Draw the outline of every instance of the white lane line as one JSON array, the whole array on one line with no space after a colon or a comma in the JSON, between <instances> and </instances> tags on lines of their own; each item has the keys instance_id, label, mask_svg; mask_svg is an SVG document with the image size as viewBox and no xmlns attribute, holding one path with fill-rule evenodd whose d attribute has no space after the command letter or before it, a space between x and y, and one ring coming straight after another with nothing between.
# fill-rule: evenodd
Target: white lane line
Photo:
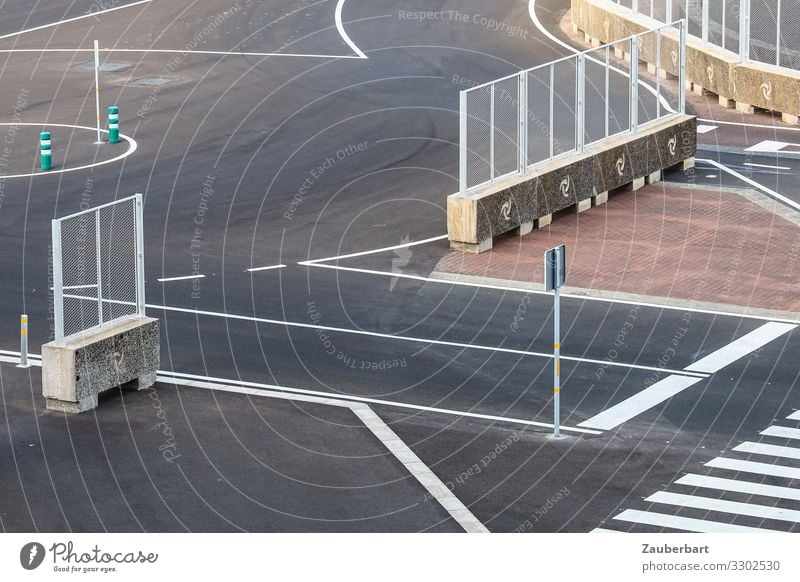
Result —
<instances>
[{"instance_id":1,"label":"white lane line","mask_svg":"<svg viewBox=\"0 0 800 582\"><path fill-rule=\"evenodd\" d=\"M704 466L763 475L781 477L792 479L800 479L800 469L779 465L718 457L704 464Z\"/></svg>"},{"instance_id":2,"label":"white lane line","mask_svg":"<svg viewBox=\"0 0 800 582\"><path fill-rule=\"evenodd\" d=\"M52 175L85 170L113 163L121 160L131 155L137 150L138 146L137 142L132 138L124 134L120 133L119 137L129 143L129 147L127 151L120 155L108 160L73 168L68 168L54 169L49 171L24 174L10 175L4 175L0 174L0 180L16 178L25 178ZM95 133L98 128L76 125L52 123L37 123L27 122L23 123L9 122L2 122L0 126L12 126L16 127L25 126L30 126L46 128L51 127L62 127L74 129L81 129L90 130ZM101 132L108 134L108 130L101 130Z\"/></svg>"},{"instance_id":3,"label":"white lane line","mask_svg":"<svg viewBox=\"0 0 800 582\"><path fill-rule=\"evenodd\" d=\"M688 474L675 481L675 484L727 491L743 493L762 496L796 500L800 500L800 489L780 486L770 485L724 478L713 477L696 474Z\"/></svg>"},{"instance_id":4,"label":"white lane line","mask_svg":"<svg viewBox=\"0 0 800 582\"><path fill-rule=\"evenodd\" d=\"M760 164L748 162L744 162L743 165L746 166L760 168L779 170L790 170L793 168L786 166L779 166Z\"/></svg>"},{"instance_id":5,"label":"white lane line","mask_svg":"<svg viewBox=\"0 0 800 582\"><path fill-rule=\"evenodd\" d=\"M718 126L712 125L707 125L699 124L696 129L698 134L703 134L708 133L714 130L718 129Z\"/></svg>"},{"instance_id":6,"label":"white lane line","mask_svg":"<svg viewBox=\"0 0 800 582\"><path fill-rule=\"evenodd\" d=\"M748 152L777 153L781 151L784 148L788 146L795 145L787 142L767 140L764 141L744 149L743 151Z\"/></svg>"},{"instance_id":7,"label":"white lane line","mask_svg":"<svg viewBox=\"0 0 800 582\"><path fill-rule=\"evenodd\" d=\"M800 429L781 426L772 426L760 432L761 435L768 436L791 439L800 439Z\"/></svg>"},{"instance_id":8,"label":"white lane line","mask_svg":"<svg viewBox=\"0 0 800 582\"><path fill-rule=\"evenodd\" d=\"M622 534L626 532L620 532L620 531L603 528L598 527L594 529L587 533L609 533Z\"/></svg>"},{"instance_id":9,"label":"white lane line","mask_svg":"<svg viewBox=\"0 0 800 582\"><path fill-rule=\"evenodd\" d=\"M182 276L164 278L160 278L156 281L163 282L169 282L176 281L191 280L196 279L205 278L205 275L201 274L196 275Z\"/></svg>"},{"instance_id":10,"label":"white lane line","mask_svg":"<svg viewBox=\"0 0 800 582\"><path fill-rule=\"evenodd\" d=\"M670 375L621 402L585 421L578 424L579 427L591 428L603 430L609 430L616 427L665 401L702 380L701 378L693 378L684 376Z\"/></svg>"},{"instance_id":11,"label":"white lane line","mask_svg":"<svg viewBox=\"0 0 800 582\"><path fill-rule=\"evenodd\" d=\"M206 316L273 325L325 331L409 342L494 352L550 359L554 358L554 354L515 349L426 338L388 334L363 330L351 329L314 324L264 318L184 308L147 304L145 308L189 314L196 316ZM562 360L616 367L649 371L655 371L668 374L675 374L702 379L708 376L702 373L633 364L568 356L561 354Z\"/></svg>"},{"instance_id":12,"label":"white lane line","mask_svg":"<svg viewBox=\"0 0 800 582\"><path fill-rule=\"evenodd\" d=\"M368 429L448 513L467 533L488 533L487 529L474 515L408 446L370 407L363 403L299 394L293 394L204 382L184 381L177 381L173 378L162 376L160 372L157 381L177 385L252 396L306 402L350 409Z\"/></svg>"},{"instance_id":13,"label":"white lane line","mask_svg":"<svg viewBox=\"0 0 800 582\"><path fill-rule=\"evenodd\" d=\"M254 390L269 390L325 398L342 401L360 402L362 403L452 416L473 418L549 429L553 429L553 424L528 420L447 409L345 394L304 389L227 379L164 371L158 371L161 381L199 387L210 387L227 386L242 387ZM582 434L602 434L598 431L576 428L562 425L562 430Z\"/></svg>"},{"instance_id":14,"label":"white lane line","mask_svg":"<svg viewBox=\"0 0 800 582\"><path fill-rule=\"evenodd\" d=\"M372 409L365 405L353 405L352 410L370 430L418 481L439 503L467 533L488 533L488 530L474 515L409 447L396 434Z\"/></svg>"},{"instance_id":15,"label":"white lane line","mask_svg":"<svg viewBox=\"0 0 800 582\"><path fill-rule=\"evenodd\" d=\"M686 367L684 370L709 373L714 373L757 350L770 342L795 329L797 325L769 322L737 339L724 347L719 349Z\"/></svg>"},{"instance_id":16,"label":"white lane line","mask_svg":"<svg viewBox=\"0 0 800 582\"><path fill-rule=\"evenodd\" d=\"M346 259L384 252L421 245L440 240L447 239L449 235L445 234L427 239L371 250L351 253L349 254L322 258L299 262L298 265L305 266L311 266L317 263Z\"/></svg>"},{"instance_id":17,"label":"white lane line","mask_svg":"<svg viewBox=\"0 0 800 582\"><path fill-rule=\"evenodd\" d=\"M368 58L350 38L344 28L342 20L342 12L345 0L338 0L335 11L335 23L338 31L343 40L358 56L358 58L364 59Z\"/></svg>"},{"instance_id":18,"label":"white lane line","mask_svg":"<svg viewBox=\"0 0 800 582\"><path fill-rule=\"evenodd\" d=\"M536 295L553 295L542 290L517 286L507 286L477 283L446 278L426 277L422 276L332 265L323 265L319 262L331 259L316 259L297 264L308 266L353 272L393 278L416 280L426 282L454 286L462 286ZM635 301L562 293L560 297L571 299L648 307L666 310L696 313L765 321L775 321L794 324L799 322L763 316L713 310ZM445 235L434 240L448 237Z\"/></svg>"},{"instance_id":19,"label":"white lane line","mask_svg":"<svg viewBox=\"0 0 800 582\"><path fill-rule=\"evenodd\" d=\"M800 410L798 410L787 416L786 418L790 420L800 420Z\"/></svg>"},{"instance_id":20,"label":"white lane line","mask_svg":"<svg viewBox=\"0 0 800 582\"><path fill-rule=\"evenodd\" d=\"M800 128L796 127L791 127L776 125L769 125L751 124L739 122L726 121L698 118L697 121L724 125L730 125L751 128L756 128L769 129L779 131L789 131L800 132Z\"/></svg>"},{"instance_id":21,"label":"white lane line","mask_svg":"<svg viewBox=\"0 0 800 582\"><path fill-rule=\"evenodd\" d=\"M800 210L800 204L797 203L771 189L766 187L759 183L713 160L697 158L696 161L710 164L752 186L766 194L797 210Z\"/></svg>"},{"instance_id":22,"label":"white lane line","mask_svg":"<svg viewBox=\"0 0 800 582\"><path fill-rule=\"evenodd\" d=\"M622 521L693 532L708 533L751 532L749 533L778 531L776 530L764 529L684 517L629 509L614 518Z\"/></svg>"},{"instance_id":23,"label":"white lane line","mask_svg":"<svg viewBox=\"0 0 800 582\"><path fill-rule=\"evenodd\" d=\"M151 2L153 0L140 0L133 3L97 11L87 14L40 26L0 36L0 40L17 36L36 31L80 20L97 16L147 3Z\"/></svg>"},{"instance_id":24,"label":"white lane line","mask_svg":"<svg viewBox=\"0 0 800 582\"><path fill-rule=\"evenodd\" d=\"M800 522L800 511L762 505L730 501L712 498L694 496L661 491L656 493L645 499L645 501L682 507L694 508L709 511L735 514L760 518L792 522Z\"/></svg>"},{"instance_id":25,"label":"white lane line","mask_svg":"<svg viewBox=\"0 0 800 582\"><path fill-rule=\"evenodd\" d=\"M800 459L800 448L790 447L752 442L747 441L731 449L737 452L749 453L793 459Z\"/></svg>"},{"instance_id":26,"label":"white lane line","mask_svg":"<svg viewBox=\"0 0 800 582\"><path fill-rule=\"evenodd\" d=\"M286 268L288 266L284 264L277 264L279 265L274 265L261 267L251 268L246 269L247 272L255 272L271 270L278 269Z\"/></svg>"},{"instance_id":27,"label":"white lane line","mask_svg":"<svg viewBox=\"0 0 800 582\"><path fill-rule=\"evenodd\" d=\"M212 50L155 49L102 48L100 53L138 53L142 54L155 53L160 54L201 55L224 56L269 57L298 57L340 59L362 59L355 55L340 55L305 53L267 52L216 51ZM69 53L94 52L94 49L70 48L52 48L40 49L0 49L0 53Z\"/></svg>"}]
</instances>

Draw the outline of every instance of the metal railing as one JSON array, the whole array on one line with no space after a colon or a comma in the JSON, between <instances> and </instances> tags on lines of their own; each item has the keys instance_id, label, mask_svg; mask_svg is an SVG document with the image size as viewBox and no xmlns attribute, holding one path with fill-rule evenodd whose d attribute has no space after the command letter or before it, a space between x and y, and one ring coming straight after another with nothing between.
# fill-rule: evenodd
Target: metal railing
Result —
<instances>
[{"instance_id":1,"label":"metal railing","mask_svg":"<svg viewBox=\"0 0 800 582\"><path fill-rule=\"evenodd\" d=\"M144 260L142 209L142 196L137 194L127 198L70 215L52 221L53 273L53 294L56 344L63 345L65 341L123 319L145 316Z\"/></svg>"},{"instance_id":2,"label":"metal railing","mask_svg":"<svg viewBox=\"0 0 800 582\"><path fill-rule=\"evenodd\" d=\"M643 126L685 112L685 48L686 22L678 21L593 49L573 55L462 91L460 95L460 192L464 194L510 176L525 176L538 165L569 153L583 153L586 147L622 133L635 133ZM662 79L662 69L679 79L674 92L668 91ZM648 63L653 79L648 83L640 83L640 67Z\"/></svg>"},{"instance_id":3,"label":"metal railing","mask_svg":"<svg viewBox=\"0 0 800 582\"><path fill-rule=\"evenodd\" d=\"M697 41L736 53L742 62L750 61L793 69L800 69L800 2L796 0L608 0L659 22L671 22L676 19L688 19L688 33Z\"/></svg>"}]
</instances>

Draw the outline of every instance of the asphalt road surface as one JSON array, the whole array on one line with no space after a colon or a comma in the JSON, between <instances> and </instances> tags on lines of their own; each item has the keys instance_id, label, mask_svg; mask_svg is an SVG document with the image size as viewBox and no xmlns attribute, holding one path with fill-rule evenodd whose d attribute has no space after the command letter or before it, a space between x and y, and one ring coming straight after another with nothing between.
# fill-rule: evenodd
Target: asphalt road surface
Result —
<instances>
[{"instance_id":1,"label":"asphalt road surface","mask_svg":"<svg viewBox=\"0 0 800 582\"><path fill-rule=\"evenodd\" d=\"M799 523L774 509L791 509L797 498L764 490L768 485L790 489L800 469L787 450L759 448L758 443L790 446L800 421L785 418L799 408L797 357L800 335L793 322L567 296L563 301L563 438L552 439L552 297L543 294L427 280L438 259L446 254L446 195L457 190L458 90L567 55L570 50L542 33L529 17L529 2L431 1L263 2L147 2L0 40L0 121L93 127L94 105L91 41L98 38L109 70L103 72L102 103L120 106L123 132L139 145L135 153L117 162L62 174L61 169L124 153L127 144L95 146L92 131L53 128L55 173L0 181L0 349L18 350L17 315L30 315L32 352L51 338L48 268L50 219L139 192L144 195L148 314L161 319L163 381L157 386L180 442L190 442L182 462L164 465L157 440L139 448L133 435L147 430L147 394L109 395L90 422L45 412L36 379L3 367L5 421L2 485L14 491L0 509L3 530L156 530L459 530L459 526L366 435L345 412L223 395L224 404L185 382L235 383L367 403L489 531L653 531L728 526L797 531ZM799 203L795 157L778 152L765 156L715 149L698 153L749 175L759 183ZM92 2L48 2L44 10L31 10L29 2L10 1L0 8L0 36L93 12ZM243 444L261 422L286 428L269 433L313 452L300 458L283 448L269 459L270 487L253 485L270 447ZM35 147L14 132L8 174L36 173ZM558 24L569 2L542 0L534 4L541 25L562 39ZM73 479L83 491L79 510L40 510ZM702 187L743 185L738 178L701 163ZM341 469L315 462L336 454L362 458L346 469L364 480L339 479ZM75 461L55 444L71 437L93 452ZM375 485L374 495L344 497L335 490ZM49 473L63 480L26 489L26 480ZM652 394L675 382L687 384L666 400ZM759 434L774 424L795 430L777 438ZM738 470L704 465L718 458L739 461ZM757 463L781 465L788 475L774 475ZM264 508L275 499L292 500L276 512ZM299 491L289 486L292 479L318 484ZM639 414L625 412L639 398L647 402ZM135 482L149 475L151 486L137 493ZM99 450L96 435L109 435L110 446ZM44 451L25 458L28 441ZM85 512L99 494L106 498L101 507ZM722 487L715 477L746 484ZM741 166L744 161L787 169ZM135 450L140 462L120 461ZM688 485L671 484L689 473ZM730 452L744 441L756 446Z\"/></svg>"}]
</instances>

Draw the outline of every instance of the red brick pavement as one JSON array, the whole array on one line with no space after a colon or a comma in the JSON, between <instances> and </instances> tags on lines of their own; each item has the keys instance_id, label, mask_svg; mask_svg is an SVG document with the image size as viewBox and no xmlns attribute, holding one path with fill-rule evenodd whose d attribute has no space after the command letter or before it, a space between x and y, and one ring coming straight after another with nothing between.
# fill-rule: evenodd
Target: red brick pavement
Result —
<instances>
[{"instance_id":1,"label":"red brick pavement","mask_svg":"<svg viewBox=\"0 0 800 582\"><path fill-rule=\"evenodd\" d=\"M494 240L494 250L478 255L451 252L439 262L435 271L537 283L542 283L543 250L563 243L567 245L568 286L795 312L800 312L800 227L729 190L718 191L665 185L661 182L638 191L612 194L608 203L580 214L566 212L555 217L550 226L523 237L507 235Z\"/></svg>"}]
</instances>

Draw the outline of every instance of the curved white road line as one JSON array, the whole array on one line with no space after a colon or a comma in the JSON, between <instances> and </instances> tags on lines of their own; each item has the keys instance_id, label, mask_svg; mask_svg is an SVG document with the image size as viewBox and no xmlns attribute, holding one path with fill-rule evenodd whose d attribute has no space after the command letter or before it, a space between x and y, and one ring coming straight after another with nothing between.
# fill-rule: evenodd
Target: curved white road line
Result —
<instances>
[{"instance_id":1,"label":"curved white road line","mask_svg":"<svg viewBox=\"0 0 800 582\"><path fill-rule=\"evenodd\" d=\"M0 36L0 40L10 38L31 32L53 27L64 24L104 14L131 7L148 3L153 0L140 0L140 1L125 5L111 8L104 10L100 10L83 15L48 24Z\"/></svg>"},{"instance_id":2,"label":"curved white road line","mask_svg":"<svg viewBox=\"0 0 800 582\"><path fill-rule=\"evenodd\" d=\"M529 0L529 15L535 27L552 41L565 48L575 54L583 52L564 42L551 33L539 20L535 10L536 0ZM658 94L655 88L642 80L638 80L639 85L646 89L659 99L664 107L669 111L675 113L666 98ZM610 69L626 77L630 78L630 74L621 69L612 66ZM600 64L604 64L594 59L590 59Z\"/></svg>"},{"instance_id":3,"label":"curved white road line","mask_svg":"<svg viewBox=\"0 0 800 582\"><path fill-rule=\"evenodd\" d=\"M342 20L342 12L344 4L346 0L338 0L335 11L335 22L337 30L344 41L358 56L358 58L364 59L368 59L367 55L361 51L357 45L350 38L344 28Z\"/></svg>"},{"instance_id":4,"label":"curved white road line","mask_svg":"<svg viewBox=\"0 0 800 582\"><path fill-rule=\"evenodd\" d=\"M132 138L124 134L120 133L120 137L129 143L129 147L127 151L117 157L99 162L73 168L65 168L25 174L7 175L0 175L0 180L45 176L48 176L72 172L93 168L113 163L121 160L131 155L137 150L138 146L137 142ZM67 128L88 130L92 132L97 132L97 127L91 127L67 124L47 123L17 123L1 122L0 126L9 126L20 127L24 126L47 127L63 127ZM101 130L101 132L108 134L108 130Z\"/></svg>"}]
</instances>

